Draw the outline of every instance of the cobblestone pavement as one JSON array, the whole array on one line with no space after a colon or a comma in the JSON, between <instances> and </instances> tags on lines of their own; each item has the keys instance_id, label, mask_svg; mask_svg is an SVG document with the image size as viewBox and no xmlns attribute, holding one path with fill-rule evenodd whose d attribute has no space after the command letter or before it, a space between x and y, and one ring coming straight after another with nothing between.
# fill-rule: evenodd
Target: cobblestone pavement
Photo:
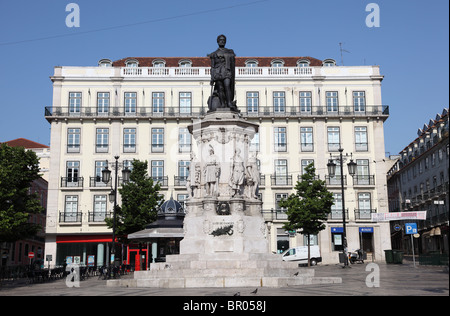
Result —
<instances>
[{"instance_id":1,"label":"cobblestone pavement","mask_svg":"<svg viewBox=\"0 0 450 316\"><path fill-rule=\"evenodd\" d=\"M294 296L449 296L449 276L448 267L436 266L413 266L412 262L407 261L399 265L380 263L373 264L369 263L352 265L348 268L343 269L341 265L319 265L313 268L317 277L342 277L342 284L326 284L310 285L280 288L259 288L256 294L251 293L256 288L201 288L179 289L107 287L105 280L100 280L96 277L91 277L86 280L81 281L79 287L67 287L65 279L35 284L26 284L25 282L3 283L0 289L0 296L175 296L190 297L197 296L230 297L239 291L241 296L253 297L264 296L281 296L285 297ZM123 277L132 277L131 274Z\"/></svg>"}]
</instances>

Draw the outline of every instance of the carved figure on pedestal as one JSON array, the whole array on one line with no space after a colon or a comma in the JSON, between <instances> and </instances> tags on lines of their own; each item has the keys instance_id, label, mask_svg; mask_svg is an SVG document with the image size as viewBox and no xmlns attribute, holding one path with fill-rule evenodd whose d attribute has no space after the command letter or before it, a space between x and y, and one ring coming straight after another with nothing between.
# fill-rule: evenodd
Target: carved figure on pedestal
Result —
<instances>
[{"instance_id":1,"label":"carved figure on pedestal","mask_svg":"<svg viewBox=\"0 0 450 316\"><path fill-rule=\"evenodd\" d=\"M250 198L258 199L258 194L260 183L260 173L258 169L257 161L255 156L251 156L253 157L250 157L246 168L246 176L247 192L247 196Z\"/></svg>"},{"instance_id":2,"label":"carved figure on pedestal","mask_svg":"<svg viewBox=\"0 0 450 316\"><path fill-rule=\"evenodd\" d=\"M209 150L209 156L207 159L204 171L206 186L206 196L218 196L218 185L220 174L221 169L219 164L218 157L214 153L213 147L209 144L210 149Z\"/></svg>"},{"instance_id":3,"label":"carved figure on pedestal","mask_svg":"<svg viewBox=\"0 0 450 316\"><path fill-rule=\"evenodd\" d=\"M240 149L236 149L233 158L231 174L229 184L233 191L233 197L240 195L241 195L242 189L244 182L245 173L245 169L243 160L240 155Z\"/></svg>"},{"instance_id":4,"label":"carved figure on pedestal","mask_svg":"<svg viewBox=\"0 0 450 316\"><path fill-rule=\"evenodd\" d=\"M200 197L201 179L201 167L199 162L198 162L194 153L191 153L191 160L189 168L188 166L189 173L186 184L187 189L189 193L189 197L198 198Z\"/></svg>"}]
</instances>

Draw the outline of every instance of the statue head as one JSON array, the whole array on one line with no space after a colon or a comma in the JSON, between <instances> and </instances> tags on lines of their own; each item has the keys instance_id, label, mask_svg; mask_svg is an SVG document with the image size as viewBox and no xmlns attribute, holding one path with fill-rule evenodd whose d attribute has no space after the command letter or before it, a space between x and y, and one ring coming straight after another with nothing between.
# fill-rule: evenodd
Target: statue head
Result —
<instances>
[{"instance_id":1,"label":"statue head","mask_svg":"<svg viewBox=\"0 0 450 316\"><path fill-rule=\"evenodd\" d=\"M217 42L220 48L226 47L225 46L227 40L225 35L222 34L217 37Z\"/></svg>"}]
</instances>

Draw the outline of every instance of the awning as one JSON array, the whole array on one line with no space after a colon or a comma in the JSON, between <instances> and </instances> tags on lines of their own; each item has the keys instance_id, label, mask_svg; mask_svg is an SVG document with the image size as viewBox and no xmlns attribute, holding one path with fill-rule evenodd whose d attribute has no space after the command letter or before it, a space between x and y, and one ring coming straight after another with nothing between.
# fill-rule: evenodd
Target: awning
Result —
<instances>
[{"instance_id":1,"label":"awning","mask_svg":"<svg viewBox=\"0 0 450 316\"><path fill-rule=\"evenodd\" d=\"M160 228L155 228L145 229L128 235L128 239L144 239L165 238L183 238L184 236L183 228L163 227L158 227Z\"/></svg>"}]
</instances>

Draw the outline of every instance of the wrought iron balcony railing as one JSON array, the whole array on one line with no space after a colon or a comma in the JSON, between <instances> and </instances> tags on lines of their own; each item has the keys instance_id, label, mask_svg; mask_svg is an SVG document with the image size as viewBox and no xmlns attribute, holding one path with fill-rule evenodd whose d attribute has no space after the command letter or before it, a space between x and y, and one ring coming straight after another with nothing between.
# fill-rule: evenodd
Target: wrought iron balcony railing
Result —
<instances>
[{"instance_id":1,"label":"wrought iron balcony railing","mask_svg":"<svg viewBox=\"0 0 450 316\"><path fill-rule=\"evenodd\" d=\"M131 108L126 108L123 106L114 106L98 108L97 107L73 106L47 106L45 109L45 116L47 119L54 118L67 118L71 117L88 118L143 118L183 118L202 117L206 114L208 110L207 106L179 107L145 107L139 106ZM270 106L245 108L245 106L240 106L239 109L244 117L319 117L336 117L349 116L353 117L358 116L383 116L387 117L389 114L389 106L381 105L368 105L358 108L351 106L339 106L332 110L324 106L312 106L307 108L303 108L299 106L290 106L276 107Z\"/></svg>"}]
</instances>

